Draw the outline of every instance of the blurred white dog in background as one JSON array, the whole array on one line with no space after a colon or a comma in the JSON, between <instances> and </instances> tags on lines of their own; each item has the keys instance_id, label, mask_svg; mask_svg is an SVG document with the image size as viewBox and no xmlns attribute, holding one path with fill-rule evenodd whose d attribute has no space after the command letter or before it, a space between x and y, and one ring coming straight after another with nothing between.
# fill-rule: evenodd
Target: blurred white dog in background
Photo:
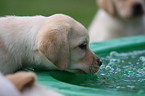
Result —
<instances>
[{"instance_id":1,"label":"blurred white dog in background","mask_svg":"<svg viewBox=\"0 0 145 96\"><path fill-rule=\"evenodd\" d=\"M144 14L145 8L145 1L143 0L97 0L98 5L100 9L98 11L90 27L89 28L90 40L91 44L93 42L97 42L107 40L114 38L116 38L120 37L136 35L143 34L145 33L145 18Z\"/></svg>"}]
</instances>

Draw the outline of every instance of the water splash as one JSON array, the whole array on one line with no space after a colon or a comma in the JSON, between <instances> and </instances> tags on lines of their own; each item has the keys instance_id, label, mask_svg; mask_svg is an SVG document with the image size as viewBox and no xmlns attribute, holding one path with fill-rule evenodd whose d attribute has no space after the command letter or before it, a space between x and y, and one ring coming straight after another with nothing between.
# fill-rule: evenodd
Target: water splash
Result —
<instances>
[{"instance_id":1,"label":"water splash","mask_svg":"<svg viewBox=\"0 0 145 96\"><path fill-rule=\"evenodd\" d=\"M138 92L140 92L140 90L144 90L142 91L145 92L145 50L140 50L142 51L136 51L124 53L119 53L115 51L111 52L108 56L104 57L101 58L103 62L103 64L100 69L96 74L98 77L98 82L99 82L103 85L100 85L99 88L101 88L125 91ZM92 87L99 87L97 86L95 86L95 83L94 86L89 86Z\"/></svg>"}]
</instances>

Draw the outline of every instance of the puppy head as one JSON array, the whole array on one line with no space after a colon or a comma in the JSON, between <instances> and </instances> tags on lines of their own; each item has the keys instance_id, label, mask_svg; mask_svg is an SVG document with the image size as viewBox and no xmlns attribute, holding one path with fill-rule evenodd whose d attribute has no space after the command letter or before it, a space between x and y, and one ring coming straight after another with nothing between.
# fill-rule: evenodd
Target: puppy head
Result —
<instances>
[{"instance_id":1,"label":"puppy head","mask_svg":"<svg viewBox=\"0 0 145 96\"><path fill-rule=\"evenodd\" d=\"M143 0L98 0L98 5L105 10L110 14L113 16L118 16L119 18L126 19L135 18L140 17L144 15L145 7L145 1Z\"/></svg>"},{"instance_id":2,"label":"puppy head","mask_svg":"<svg viewBox=\"0 0 145 96\"><path fill-rule=\"evenodd\" d=\"M90 50L88 45L89 41L87 30L79 23L73 19L68 16L60 14L58 14L50 17L50 19L43 30L41 30L38 34L38 50L59 69L62 70L66 70L71 72L80 73L92 73L96 72L99 68L99 65L101 65L101 62L98 56L97 56L92 52Z\"/></svg>"},{"instance_id":3,"label":"puppy head","mask_svg":"<svg viewBox=\"0 0 145 96\"><path fill-rule=\"evenodd\" d=\"M101 64L100 58L93 53L89 48L88 43L89 45L89 38L87 30L80 24L78 22L74 22L74 24L72 24L72 29L70 33L69 32L70 40L70 63L67 69L66 70L71 72L80 73L94 73L98 71L99 67Z\"/></svg>"}]
</instances>

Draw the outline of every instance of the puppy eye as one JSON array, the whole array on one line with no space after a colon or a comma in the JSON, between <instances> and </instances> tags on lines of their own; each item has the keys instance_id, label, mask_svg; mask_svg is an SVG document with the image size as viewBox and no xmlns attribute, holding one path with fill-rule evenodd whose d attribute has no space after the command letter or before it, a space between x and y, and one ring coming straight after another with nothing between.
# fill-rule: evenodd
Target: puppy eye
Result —
<instances>
[{"instance_id":1,"label":"puppy eye","mask_svg":"<svg viewBox=\"0 0 145 96\"><path fill-rule=\"evenodd\" d=\"M87 45L87 43L84 43L78 46L82 49L86 49Z\"/></svg>"}]
</instances>

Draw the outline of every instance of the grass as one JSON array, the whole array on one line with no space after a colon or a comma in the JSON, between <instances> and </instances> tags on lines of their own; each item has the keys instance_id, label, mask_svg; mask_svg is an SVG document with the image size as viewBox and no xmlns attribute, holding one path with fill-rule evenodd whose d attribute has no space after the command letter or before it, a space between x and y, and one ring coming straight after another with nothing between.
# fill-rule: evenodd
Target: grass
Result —
<instances>
[{"instance_id":1,"label":"grass","mask_svg":"<svg viewBox=\"0 0 145 96\"><path fill-rule=\"evenodd\" d=\"M96 4L96 0L0 0L0 16L10 15L27 16L39 15L48 16L58 13L62 13L68 15L72 17L81 23L82 23L87 29L90 24L97 10Z\"/></svg>"}]
</instances>

